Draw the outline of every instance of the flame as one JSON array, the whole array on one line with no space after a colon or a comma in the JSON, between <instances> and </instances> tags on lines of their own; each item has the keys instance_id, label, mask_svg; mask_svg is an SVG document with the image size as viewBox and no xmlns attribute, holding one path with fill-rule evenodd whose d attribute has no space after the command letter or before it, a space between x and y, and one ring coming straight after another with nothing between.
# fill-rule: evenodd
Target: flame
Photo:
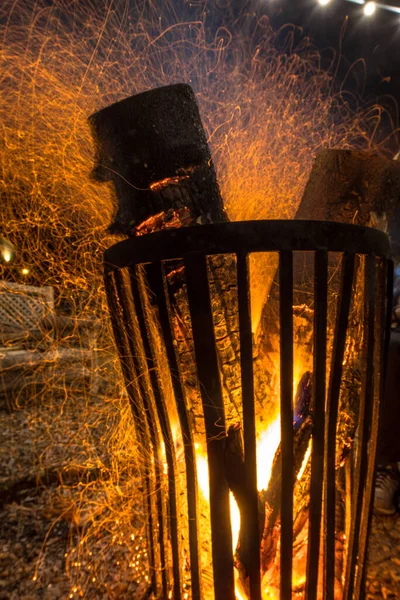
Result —
<instances>
[{"instance_id":1,"label":"flame","mask_svg":"<svg viewBox=\"0 0 400 600\"><path fill-rule=\"evenodd\" d=\"M207 458L206 454L199 443L195 443L197 473L197 478L200 491L204 499L209 503L209 474ZM238 506L232 493L230 492L229 498L230 504L231 525L232 531L232 541L233 551L235 551L238 540L240 528L240 514Z\"/></svg>"},{"instance_id":2,"label":"flame","mask_svg":"<svg viewBox=\"0 0 400 600\"><path fill-rule=\"evenodd\" d=\"M236 600L247 600L247 598L243 595L242 594L238 588L237 584L236 586L235 584L235 594ZM236 571L235 573L235 578L236 576Z\"/></svg>"},{"instance_id":3,"label":"flame","mask_svg":"<svg viewBox=\"0 0 400 600\"><path fill-rule=\"evenodd\" d=\"M202 494L204 499L209 503L209 474L207 458L206 454L199 443L196 442L195 445L196 458L197 474L197 479L199 488Z\"/></svg>"},{"instance_id":4,"label":"flame","mask_svg":"<svg viewBox=\"0 0 400 600\"><path fill-rule=\"evenodd\" d=\"M230 491L230 514L231 518L232 540L233 552L235 552L237 545L239 536L241 519L240 521L240 512L236 501L232 493Z\"/></svg>"},{"instance_id":5,"label":"flame","mask_svg":"<svg viewBox=\"0 0 400 600\"><path fill-rule=\"evenodd\" d=\"M209 502L209 474L207 457L205 452L199 443L195 443L196 460L197 470L197 478L200 491L205 501ZM240 529L240 512L236 501L231 491L229 495L232 536L232 551L235 553L238 541ZM237 600L246 600L241 594L237 584L235 584L235 592ZM237 578L237 573L235 569L235 582Z\"/></svg>"},{"instance_id":6,"label":"flame","mask_svg":"<svg viewBox=\"0 0 400 600\"><path fill-rule=\"evenodd\" d=\"M312 447L312 440L310 440L309 444L307 449L300 469L297 476L297 480L300 481L303 475L308 463L309 459L311 455Z\"/></svg>"},{"instance_id":7,"label":"flame","mask_svg":"<svg viewBox=\"0 0 400 600\"><path fill-rule=\"evenodd\" d=\"M257 486L259 491L268 488L274 456L279 445L281 436L280 427L280 414L276 418L260 436L257 443Z\"/></svg>"},{"instance_id":8,"label":"flame","mask_svg":"<svg viewBox=\"0 0 400 600\"><path fill-rule=\"evenodd\" d=\"M259 491L267 489L270 481L273 460L281 439L280 423L280 417L279 413L263 432L259 434L257 441L257 487ZM209 503L209 474L206 450L197 442L195 445L198 483L200 491L204 499ZM240 512L236 500L231 492L229 497L230 505L230 511L232 535L232 541L233 553L235 553L238 541L240 529ZM312 441L310 441L301 466L297 476L297 481L301 480L310 459L312 448ZM263 596L264 600L277 600L279 595L274 587L267 586L263 588ZM246 600L242 592L239 581L239 575L235 568L235 592L236 600ZM303 371L300 364L295 367L294 390L296 390L296 382L300 377L297 375ZM300 585L301 581L299 577L297 580L294 572L293 577L293 582Z\"/></svg>"}]
</instances>

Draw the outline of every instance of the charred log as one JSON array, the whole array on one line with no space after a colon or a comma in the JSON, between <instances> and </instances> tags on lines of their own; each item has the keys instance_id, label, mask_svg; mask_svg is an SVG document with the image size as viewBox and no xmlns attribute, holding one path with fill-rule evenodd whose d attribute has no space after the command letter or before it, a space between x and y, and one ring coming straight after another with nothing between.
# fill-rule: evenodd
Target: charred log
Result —
<instances>
[{"instance_id":1,"label":"charred log","mask_svg":"<svg viewBox=\"0 0 400 600\"><path fill-rule=\"evenodd\" d=\"M398 205L400 197L400 162L366 152L332 149L328 149L320 152L316 157L311 174L295 217L297 219L304 219L327 220L364 225L374 225L373 219L390 222Z\"/></svg>"},{"instance_id":2,"label":"charred log","mask_svg":"<svg viewBox=\"0 0 400 600\"><path fill-rule=\"evenodd\" d=\"M109 231L128 235L135 235L136 228L149 218L166 211L187 208L193 220L203 222L220 222L226 219L212 160L193 91L189 85L177 84L156 89L128 98L101 110L90 117L89 121L94 139L96 152L93 176L96 181L109 181L113 183L118 203L118 210Z\"/></svg>"},{"instance_id":3,"label":"charred log","mask_svg":"<svg viewBox=\"0 0 400 600\"><path fill-rule=\"evenodd\" d=\"M279 526L280 504L280 496L282 483L281 474L281 453L279 447L275 455L271 475L270 483L267 490L262 493L262 500L265 506L265 521L261 546L261 558L262 572L266 573L275 557L276 549L276 544L278 537L276 530ZM293 481L295 482L302 465L311 437L313 424L312 417L308 416L294 434L294 466Z\"/></svg>"},{"instance_id":4,"label":"charred log","mask_svg":"<svg viewBox=\"0 0 400 600\"><path fill-rule=\"evenodd\" d=\"M225 452L225 467L227 483L234 496L240 512L241 522L238 543L235 555L235 564L240 574L242 585L246 588L251 559L249 533L253 530L249 525L254 518L247 488L241 425L237 423L230 426L227 433ZM280 495L282 483L281 472L281 454L279 445L275 455L268 489L263 491L259 495L259 512L258 516L261 544L261 564L263 574L267 571L275 558L279 536ZM303 464L312 433L311 400L311 373L306 372L301 379L297 389L294 413L294 468L293 477L294 483Z\"/></svg>"}]
</instances>

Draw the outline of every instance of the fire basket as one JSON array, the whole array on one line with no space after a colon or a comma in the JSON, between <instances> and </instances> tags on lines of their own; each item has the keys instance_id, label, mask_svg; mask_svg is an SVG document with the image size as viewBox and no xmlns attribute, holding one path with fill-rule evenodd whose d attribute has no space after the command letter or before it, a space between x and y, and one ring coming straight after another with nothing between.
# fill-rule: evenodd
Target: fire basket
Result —
<instances>
[{"instance_id":1,"label":"fire basket","mask_svg":"<svg viewBox=\"0 0 400 600\"><path fill-rule=\"evenodd\" d=\"M206 225L166 230L122 241L105 252L105 280L114 333L134 417L136 438L142 457L143 496L146 510L149 566L149 597L180 600L288 599L327 600L360 598L363 590L384 361L390 317L389 298L392 282L389 242L385 234L362 226L312 221L261 221ZM260 276L266 285L259 316L254 315L255 289L260 290Z\"/></svg>"}]
</instances>

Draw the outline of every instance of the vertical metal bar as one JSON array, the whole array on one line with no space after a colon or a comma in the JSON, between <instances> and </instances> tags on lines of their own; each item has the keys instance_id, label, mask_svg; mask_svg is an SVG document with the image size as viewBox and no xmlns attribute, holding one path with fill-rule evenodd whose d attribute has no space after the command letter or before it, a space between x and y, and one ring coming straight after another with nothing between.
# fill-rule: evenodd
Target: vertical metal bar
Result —
<instances>
[{"instance_id":1,"label":"vertical metal bar","mask_svg":"<svg viewBox=\"0 0 400 600\"><path fill-rule=\"evenodd\" d=\"M183 387L180 379L179 368L175 352L173 335L170 318L171 309L169 303L164 270L160 261L147 266L146 271L150 290L155 296L156 303L158 308L159 320L170 370L173 389L183 438L187 489L188 521L191 580L191 592L192 600L200 600L201 596L199 547L198 540L197 493L196 468L194 442L184 397Z\"/></svg>"},{"instance_id":2,"label":"vertical metal bar","mask_svg":"<svg viewBox=\"0 0 400 600\"><path fill-rule=\"evenodd\" d=\"M388 260L387 263L387 275L386 298L386 315L384 343L383 358L383 364L384 368L382 372L383 373L381 394L383 394L386 378L388 361L390 338L391 324L393 304L394 273L394 264L392 260Z\"/></svg>"},{"instance_id":3,"label":"vertical metal bar","mask_svg":"<svg viewBox=\"0 0 400 600\"><path fill-rule=\"evenodd\" d=\"M135 340L135 335L133 317L131 310L133 300L128 294L128 290L126 282L124 282L122 272L118 270L115 273L115 280L120 297L121 317L121 322L127 334L131 359L138 376L138 382L144 409L144 413L149 432L154 459L155 486L159 531L158 530L159 540L160 565L163 594L167 597L168 593L168 587L166 567L165 540L165 523L163 506L161 464L163 458L160 452L160 445L157 433L157 425L151 399L149 395L143 374L143 366L140 364L138 348L136 346L140 340Z\"/></svg>"},{"instance_id":4,"label":"vertical metal bar","mask_svg":"<svg viewBox=\"0 0 400 600\"><path fill-rule=\"evenodd\" d=\"M250 541L249 550L249 574L250 594L251 600L261 600L260 559L260 538L258 518L257 467L256 446L256 435L253 366L253 340L251 322L250 291L248 268L248 256L244 253L238 253L237 258L237 280L238 296L240 343L241 381L242 393L245 471L247 498L251 520L248 524L249 530L248 534Z\"/></svg>"},{"instance_id":5,"label":"vertical metal bar","mask_svg":"<svg viewBox=\"0 0 400 600\"><path fill-rule=\"evenodd\" d=\"M349 548L344 596L344 600L352 600L354 591L357 563L359 556L359 543L362 533L360 529L362 525L361 520L367 473L369 446L370 431L374 392L374 367L375 333L374 329L375 321L375 256L367 256L365 268L365 291L364 295L366 315L364 321L364 348L362 360L364 364L358 425L358 442L354 484L354 505L352 519L353 524L350 533Z\"/></svg>"},{"instance_id":6,"label":"vertical metal bar","mask_svg":"<svg viewBox=\"0 0 400 600\"><path fill-rule=\"evenodd\" d=\"M326 401L327 315L328 271L328 254L324 251L315 252L314 283L314 345L313 368L314 420L312 443L310 494L308 544L307 556L306 600L317 600L317 595L320 551L321 524L323 493L324 460L325 448L325 419Z\"/></svg>"},{"instance_id":7,"label":"vertical metal bar","mask_svg":"<svg viewBox=\"0 0 400 600\"><path fill-rule=\"evenodd\" d=\"M382 393L382 383L384 366L382 362L384 345L386 316L385 296L386 269L387 265L377 259L376 271L375 311L374 330L373 377L373 392L371 405L367 462L365 482L363 493L361 521L358 546L357 565L354 587L354 596L358 599L361 595L361 589L365 583L365 562L371 517L373 493L375 478L375 465L379 422L380 404Z\"/></svg>"},{"instance_id":8,"label":"vertical metal bar","mask_svg":"<svg viewBox=\"0 0 400 600\"><path fill-rule=\"evenodd\" d=\"M354 271L355 255L345 253L343 257L342 278L340 293L340 304L336 324L332 355L331 369L327 405L327 421L326 464L325 495L325 536L324 558L325 562L324 579L325 600L334 600L335 564L335 514L336 492L336 435L339 399L342 374L342 369L352 292Z\"/></svg>"},{"instance_id":9,"label":"vertical metal bar","mask_svg":"<svg viewBox=\"0 0 400 600\"><path fill-rule=\"evenodd\" d=\"M122 319L122 313L118 298L114 273L111 269L106 268L104 275L105 286L114 338L120 359L122 370L131 408L134 418L135 427L139 435L139 443L146 448L152 448L146 422L143 418L143 408L140 399L138 390L133 388L133 383L137 381L137 377L129 349L129 345L124 332L124 328L120 326ZM154 535L154 531L151 482L149 465L145 463L141 467L144 491L144 500L147 517L147 538L149 545L149 565L151 586L153 593L157 595L156 565Z\"/></svg>"},{"instance_id":10,"label":"vertical metal bar","mask_svg":"<svg viewBox=\"0 0 400 600\"><path fill-rule=\"evenodd\" d=\"M187 255L185 259L185 271L197 369L202 399L206 433L210 491L210 510L215 600L235 600L234 586L231 526L229 504L229 489L225 479L224 459L225 431L225 422L223 401L215 340L207 273L206 257L202 255Z\"/></svg>"},{"instance_id":11,"label":"vertical metal bar","mask_svg":"<svg viewBox=\"0 0 400 600\"><path fill-rule=\"evenodd\" d=\"M133 299L136 315L143 344L144 352L153 392L158 416L164 442L168 474L168 489L169 525L172 549L173 591L173 596L174 600L180 600L181 596L180 568L178 530L177 507L175 481L176 477L175 468L175 451L170 423L157 373L157 363L150 339L144 311L143 302L139 285L137 267L130 267L130 277Z\"/></svg>"},{"instance_id":12,"label":"vertical metal bar","mask_svg":"<svg viewBox=\"0 0 400 600\"><path fill-rule=\"evenodd\" d=\"M281 499L281 542L280 569L280 600L286 600L292 597L293 532L293 394L293 255L291 251L281 251L279 263L280 328L280 361L281 421L282 492Z\"/></svg>"},{"instance_id":13,"label":"vertical metal bar","mask_svg":"<svg viewBox=\"0 0 400 600\"><path fill-rule=\"evenodd\" d=\"M382 401L385 387L389 348L392 313L394 276L394 266L392 261L385 260L383 278L386 279L386 287L383 283L382 289L385 289L385 294L382 302L380 319L375 320L378 330L377 334L380 338L380 355L379 378L379 405L377 422L375 423L373 417L373 424L374 430L371 434L371 438L375 439L375 446L372 450L374 458L374 467L370 493L368 516L368 526L366 534L366 542L369 539L372 521L374 497L374 491L376 483L376 457L377 439L383 406ZM368 549L367 547L365 560L362 561L362 571L359 591L359 595L365 594L366 578L366 570L365 565L368 561Z\"/></svg>"}]
</instances>

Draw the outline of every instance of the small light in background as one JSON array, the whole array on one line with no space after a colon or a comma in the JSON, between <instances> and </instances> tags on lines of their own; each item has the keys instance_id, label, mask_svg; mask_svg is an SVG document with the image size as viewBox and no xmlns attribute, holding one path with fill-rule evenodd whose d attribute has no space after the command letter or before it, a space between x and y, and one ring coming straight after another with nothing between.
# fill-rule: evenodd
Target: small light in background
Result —
<instances>
[{"instance_id":1,"label":"small light in background","mask_svg":"<svg viewBox=\"0 0 400 600\"><path fill-rule=\"evenodd\" d=\"M26 268L22 268L21 273L24 275L28 275L30 271L29 270L29 269L25 267Z\"/></svg>"},{"instance_id":2,"label":"small light in background","mask_svg":"<svg viewBox=\"0 0 400 600\"><path fill-rule=\"evenodd\" d=\"M321 6L325 6L325 5L329 4L330 0L318 0L318 2Z\"/></svg>"},{"instance_id":3,"label":"small light in background","mask_svg":"<svg viewBox=\"0 0 400 600\"><path fill-rule=\"evenodd\" d=\"M364 6L364 14L367 16L372 16L374 13L376 9L376 5L375 2L370 1L372 2L367 2Z\"/></svg>"},{"instance_id":4,"label":"small light in background","mask_svg":"<svg viewBox=\"0 0 400 600\"><path fill-rule=\"evenodd\" d=\"M0 262L8 263L9 264L14 260L16 252L14 246L6 238L0 237Z\"/></svg>"}]
</instances>

